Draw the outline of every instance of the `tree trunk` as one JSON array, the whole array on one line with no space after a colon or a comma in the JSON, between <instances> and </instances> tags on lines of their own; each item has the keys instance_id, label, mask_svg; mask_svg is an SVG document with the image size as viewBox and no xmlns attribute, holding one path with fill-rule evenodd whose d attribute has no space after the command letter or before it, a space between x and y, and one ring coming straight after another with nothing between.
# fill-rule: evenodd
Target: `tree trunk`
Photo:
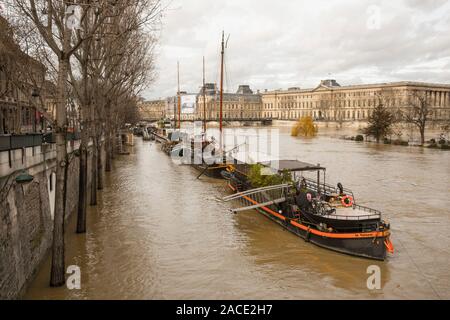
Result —
<instances>
[{"instance_id":1,"label":"tree trunk","mask_svg":"<svg viewBox=\"0 0 450 320\"><path fill-rule=\"evenodd\" d=\"M97 205L97 142L95 138L95 131L94 134L92 149L91 170L91 190L90 205L93 206Z\"/></svg>"},{"instance_id":2,"label":"tree trunk","mask_svg":"<svg viewBox=\"0 0 450 320\"><path fill-rule=\"evenodd\" d=\"M101 135L100 133L98 138L97 145L97 188L98 190L102 190L103 188L103 171L102 152L102 146Z\"/></svg>"},{"instance_id":3,"label":"tree trunk","mask_svg":"<svg viewBox=\"0 0 450 320\"><path fill-rule=\"evenodd\" d=\"M87 58L82 65L83 85L83 103L81 107L82 124L81 129L80 161L79 188L79 200L77 222L77 233L86 233L87 217L88 182L88 160L89 154L88 150L90 137L89 136L91 121L91 107L92 107L89 96L89 90L88 88L89 84L88 67ZM84 54L87 54L88 48L88 42L84 42L83 46Z\"/></svg>"},{"instance_id":4,"label":"tree trunk","mask_svg":"<svg viewBox=\"0 0 450 320\"><path fill-rule=\"evenodd\" d=\"M422 147L425 143L425 127L420 127L421 143Z\"/></svg>"},{"instance_id":5,"label":"tree trunk","mask_svg":"<svg viewBox=\"0 0 450 320\"><path fill-rule=\"evenodd\" d=\"M82 138L80 148L80 163L79 186L79 202L78 206L77 227L76 233L86 233L86 221L87 199L87 190L88 186L87 175L88 167L87 169L88 159L88 153L87 151L89 139L87 129L84 125L82 133Z\"/></svg>"},{"instance_id":6,"label":"tree trunk","mask_svg":"<svg viewBox=\"0 0 450 320\"><path fill-rule=\"evenodd\" d=\"M120 130L119 129L118 140L118 152L121 153L123 152L123 145L122 134Z\"/></svg>"},{"instance_id":7,"label":"tree trunk","mask_svg":"<svg viewBox=\"0 0 450 320\"><path fill-rule=\"evenodd\" d=\"M56 127L55 133L56 139L56 154L57 158L56 171L55 202L53 239L51 276L50 284L52 287L65 285L65 256L64 233L65 211L65 170L67 157L66 142L66 137L65 135L67 127L66 109L67 93L67 83L69 59L62 52L59 62L58 78L57 95L58 99L57 104ZM69 43L67 33L64 38L64 46L67 47Z\"/></svg>"},{"instance_id":8,"label":"tree trunk","mask_svg":"<svg viewBox=\"0 0 450 320\"><path fill-rule=\"evenodd\" d=\"M109 129L107 129L106 139L105 144L106 153L105 166L105 171L107 172L111 172L112 168L112 148L111 143L112 145L111 133Z\"/></svg>"},{"instance_id":9,"label":"tree trunk","mask_svg":"<svg viewBox=\"0 0 450 320\"><path fill-rule=\"evenodd\" d=\"M112 142L110 147L111 149L111 159L115 159L117 151L117 141L116 136L117 134L115 130L112 130L111 135L111 142Z\"/></svg>"}]
</instances>

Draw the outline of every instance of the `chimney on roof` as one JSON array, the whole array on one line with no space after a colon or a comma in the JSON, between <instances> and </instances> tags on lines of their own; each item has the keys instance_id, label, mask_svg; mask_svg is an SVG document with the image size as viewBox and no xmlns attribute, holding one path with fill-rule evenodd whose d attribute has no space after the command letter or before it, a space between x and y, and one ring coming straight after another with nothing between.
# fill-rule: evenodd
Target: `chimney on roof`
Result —
<instances>
[{"instance_id":1,"label":"chimney on roof","mask_svg":"<svg viewBox=\"0 0 450 320\"><path fill-rule=\"evenodd\" d=\"M249 85L239 85L239 87L237 91L237 94L253 94L253 91L251 90Z\"/></svg>"}]
</instances>

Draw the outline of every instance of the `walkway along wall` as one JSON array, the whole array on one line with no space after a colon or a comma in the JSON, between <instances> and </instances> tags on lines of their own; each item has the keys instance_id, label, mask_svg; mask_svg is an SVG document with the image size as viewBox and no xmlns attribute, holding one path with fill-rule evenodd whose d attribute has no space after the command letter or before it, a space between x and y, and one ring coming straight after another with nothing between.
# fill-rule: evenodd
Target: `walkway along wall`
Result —
<instances>
[{"instance_id":1,"label":"walkway along wall","mask_svg":"<svg viewBox=\"0 0 450 320\"><path fill-rule=\"evenodd\" d=\"M0 152L0 274L0 299L14 299L20 297L25 291L28 285L33 279L46 255L51 253L52 238L56 175L56 150L54 144L44 144L33 148L29 148ZM68 169L66 209L66 219L72 214L77 212L78 205L79 157L73 156L73 151L79 148L79 141L68 143L68 151L71 155L71 161ZM34 177L32 183L18 184L15 180L23 168ZM91 161L88 161L88 185L91 185ZM73 230L66 230L66 232L76 232ZM102 154L102 160L106 159Z\"/></svg>"}]
</instances>

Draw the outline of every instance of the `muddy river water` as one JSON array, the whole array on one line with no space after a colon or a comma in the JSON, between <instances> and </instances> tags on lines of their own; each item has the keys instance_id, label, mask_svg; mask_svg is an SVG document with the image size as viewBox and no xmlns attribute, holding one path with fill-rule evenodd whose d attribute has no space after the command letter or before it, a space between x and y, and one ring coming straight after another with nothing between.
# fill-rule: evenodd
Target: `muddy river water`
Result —
<instances>
[{"instance_id":1,"label":"muddy river water","mask_svg":"<svg viewBox=\"0 0 450 320\"><path fill-rule=\"evenodd\" d=\"M340 254L316 247L291 234L255 211L232 215L228 210L231 204L219 202L218 198L227 194L224 181L203 177L196 179L198 173L192 167L176 165L166 156L154 142L144 142L137 137L130 156L122 156L115 160L113 172L106 174L104 190L100 193L99 206L88 208L88 232L84 235L75 234L76 214L71 217L67 230L66 265L78 265L81 270L81 289L49 288L50 256L44 263L25 296L26 299L321 299L371 299L450 298L450 153L422 148L358 143L337 138L341 133L322 131L318 137L308 140L290 137L288 128L271 128L279 134L280 157L322 164L327 168L327 180L334 183L339 181L353 190L359 203L382 211L385 218L391 222L395 254L382 263ZM371 265L378 265L381 270L381 290L367 289L367 268Z\"/></svg>"}]
</instances>

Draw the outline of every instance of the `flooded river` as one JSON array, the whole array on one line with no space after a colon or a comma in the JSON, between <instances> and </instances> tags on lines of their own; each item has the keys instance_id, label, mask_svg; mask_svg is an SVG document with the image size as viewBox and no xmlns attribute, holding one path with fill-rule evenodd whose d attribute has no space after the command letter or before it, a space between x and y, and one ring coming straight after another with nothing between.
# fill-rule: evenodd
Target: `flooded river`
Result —
<instances>
[{"instance_id":1,"label":"flooded river","mask_svg":"<svg viewBox=\"0 0 450 320\"><path fill-rule=\"evenodd\" d=\"M225 182L204 177L196 179L198 172L191 167L176 165L162 152L157 144L136 139L130 156L122 156L115 160L113 172L106 174L105 189L100 193L99 206L89 208L87 235L75 235L76 214L72 216L67 229L66 265L78 265L81 269L81 289L48 288L50 257L46 260L25 296L26 299L348 299L404 299L417 298L450 299L450 153L414 147L391 146L345 141L337 138L340 133L322 131L319 137L307 140L289 137L289 128L274 129L280 133L280 156L320 164L327 167L327 182L340 182L353 190L359 203L381 210L385 218L391 222L395 254L383 262L372 261L331 252L305 242L256 212L249 212L235 215L228 212L230 203L222 203L216 199L227 194ZM368 290L366 267L374 264L381 268L381 290Z\"/></svg>"}]
</instances>

